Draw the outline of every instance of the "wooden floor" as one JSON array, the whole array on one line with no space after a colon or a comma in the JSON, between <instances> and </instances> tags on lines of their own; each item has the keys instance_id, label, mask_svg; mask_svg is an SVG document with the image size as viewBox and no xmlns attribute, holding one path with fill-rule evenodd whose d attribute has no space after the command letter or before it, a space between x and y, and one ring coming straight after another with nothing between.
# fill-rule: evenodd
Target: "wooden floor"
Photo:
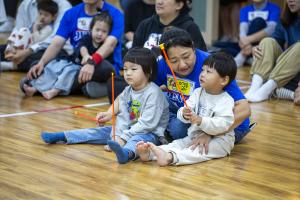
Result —
<instances>
[{"instance_id":1,"label":"wooden floor","mask_svg":"<svg viewBox=\"0 0 300 200\"><path fill-rule=\"evenodd\" d=\"M74 116L74 110L94 117L98 111L106 110L108 106L85 108L67 109L71 106L108 102L108 98L90 99L80 96L59 97L49 101L45 100L40 96L25 98L18 88L18 80L25 74L14 72L4 72L0 77L0 200L17 200L21 199L32 200L77 200L116 199L120 200L137 199L237 199L282 199L295 200L300 198L300 106L294 106L292 102L273 99L263 103L251 104L252 112L252 120L258 122L256 128L245 138L241 144L236 145L230 157L194 165L178 167L158 167L155 162L145 164L137 160L125 165L117 164L114 154L105 152L102 145L48 145L43 143L40 138L40 131L58 131L81 128L94 127L94 122ZM249 81L248 72L249 68L241 68L238 74L238 79ZM239 81L241 88L246 88L249 84ZM35 114L25 113L32 111L38 112ZM24 113L21 116L15 116L16 113Z\"/></svg>"}]
</instances>

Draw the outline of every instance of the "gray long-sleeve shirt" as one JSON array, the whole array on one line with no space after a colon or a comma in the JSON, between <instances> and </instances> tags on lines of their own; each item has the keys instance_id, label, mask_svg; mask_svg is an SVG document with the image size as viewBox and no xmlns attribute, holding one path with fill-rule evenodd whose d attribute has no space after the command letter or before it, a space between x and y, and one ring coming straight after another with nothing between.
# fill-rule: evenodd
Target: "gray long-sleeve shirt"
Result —
<instances>
[{"instance_id":1,"label":"gray long-sleeve shirt","mask_svg":"<svg viewBox=\"0 0 300 200\"><path fill-rule=\"evenodd\" d=\"M116 135L127 141L128 139L137 134L142 134L153 133L160 137L160 136L164 136L164 132L167 126L169 118L169 112L168 103L160 88L155 84L151 82L143 89L139 91L134 91L131 86L127 86L124 90L119 97L119 112L117 116L116 125Z\"/></svg>"}]
</instances>

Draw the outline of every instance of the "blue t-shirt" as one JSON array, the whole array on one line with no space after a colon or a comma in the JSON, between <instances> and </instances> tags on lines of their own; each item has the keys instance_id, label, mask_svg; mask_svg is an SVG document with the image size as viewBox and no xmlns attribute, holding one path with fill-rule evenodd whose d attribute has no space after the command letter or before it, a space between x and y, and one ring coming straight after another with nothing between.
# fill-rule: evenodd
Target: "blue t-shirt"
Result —
<instances>
[{"instance_id":1,"label":"blue t-shirt","mask_svg":"<svg viewBox=\"0 0 300 200\"><path fill-rule=\"evenodd\" d=\"M255 5L250 5L243 7L240 11L240 22L245 22L249 23L256 18L259 17L263 19L267 22L269 22L273 21L274 22L278 22L280 17L280 8L276 4L269 2L267 2L265 6L261 9L257 9L253 6Z\"/></svg>"},{"instance_id":2,"label":"blue t-shirt","mask_svg":"<svg viewBox=\"0 0 300 200\"><path fill-rule=\"evenodd\" d=\"M272 36L281 46L283 48L285 43L287 43L288 48L289 47L293 45L294 43L299 42L300 42L300 17L298 16L296 20L290 26L286 27L284 27L281 23L277 24L277 25L273 34L272 35Z\"/></svg>"},{"instance_id":3,"label":"blue t-shirt","mask_svg":"<svg viewBox=\"0 0 300 200\"><path fill-rule=\"evenodd\" d=\"M196 48L196 62L193 71L187 76L183 78L176 76L182 91L187 100L196 88L200 87L199 76L202 70L203 64L205 60L209 55L208 53L200 50ZM158 85L166 85L168 89L167 93L168 99L179 107L183 107L184 103L179 92L177 91L174 79L172 73L164 59L160 59L158 62L158 67L157 78L155 82ZM237 84L236 80L234 80L223 89L235 100L233 101L238 101L245 98L242 92ZM248 129L250 121L248 117L245 121L236 128L240 130Z\"/></svg>"},{"instance_id":4,"label":"blue t-shirt","mask_svg":"<svg viewBox=\"0 0 300 200\"><path fill-rule=\"evenodd\" d=\"M56 35L60 36L66 39L66 40L70 39L71 45L76 48L80 39L85 35L89 33L89 28L91 20L95 16L87 15L84 9L85 4L82 3L66 11L61 21L60 20L60 25L57 31ZM112 29L109 35L113 36L118 39L118 43L114 50L113 54L114 64L117 74L122 67L121 41L121 39L124 32L124 17L122 13L116 8L110 4L105 1L102 8L102 11L108 11L111 16L112 16L113 20L113 24Z\"/></svg>"}]
</instances>

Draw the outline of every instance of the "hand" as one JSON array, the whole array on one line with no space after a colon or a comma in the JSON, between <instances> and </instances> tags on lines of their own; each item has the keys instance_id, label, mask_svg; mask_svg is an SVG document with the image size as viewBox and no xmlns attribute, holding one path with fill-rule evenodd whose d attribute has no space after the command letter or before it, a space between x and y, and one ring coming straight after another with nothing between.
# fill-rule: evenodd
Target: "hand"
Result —
<instances>
[{"instance_id":1,"label":"hand","mask_svg":"<svg viewBox=\"0 0 300 200\"><path fill-rule=\"evenodd\" d=\"M28 51L31 51L27 49L22 49L24 50L16 50L14 54L9 54L6 56L5 56L7 60L9 60L15 63L15 64L19 64L24 61L27 57L28 55Z\"/></svg>"},{"instance_id":2,"label":"hand","mask_svg":"<svg viewBox=\"0 0 300 200\"><path fill-rule=\"evenodd\" d=\"M251 42L247 36L243 37L241 37L239 41L239 45L241 49L242 49L246 46L250 44L251 44Z\"/></svg>"},{"instance_id":3,"label":"hand","mask_svg":"<svg viewBox=\"0 0 300 200\"><path fill-rule=\"evenodd\" d=\"M162 91L167 91L168 90L166 85L161 85L160 88Z\"/></svg>"},{"instance_id":4,"label":"hand","mask_svg":"<svg viewBox=\"0 0 300 200\"><path fill-rule=\"evenodd\" d=\"M100 126L104 126L104 124L112 119L112 114L109 112L99 112L96 117L97 121L97 125Z\"/></svg>"},{"instance_id":5,"label":"hand","mask_svg":"<svg viewBox=\"0 0 300 200\"><path fill-rule=\"evenodd\" d=\"M296 89L294 93L294 104L296 105L300 105L300 80L298 83L298 87Z\"/></svg>"},{"instance_id":6,"label":"hand","mask_svg":"<svg viewBox=\"0 0 300 200\"><path fill-rule=\"evenodd\" d=\"M193 114L192 110L188 107L184 107L182 111L183 118L186 120L190 120Z\"/></svg>"},{"instance_id":7,"label":"hand","mask_svg":"<svg viewBox=\"0 0 300 200\"><path fill-rule=\"evenodd\" d=\"M30 80L37 78L42 72L44 68L44 65L42 61L40 59L39 63L38 63L31 68L28 72L27 74L27 78Z\"/></svg>"},{"instance_id":8,"label":"hand","mask_svg":"<svg viewBox=\"0 0 300 200\"><path fill-rule=\"evenodd\" d=\"M262 59L263 55L262 50L259 46L254 46L252 49L252 54L254 59L258 59L258 60Z\"/></svg>"},{"instance_id":9,"label":"hand","mask_svg":"<svg viewBox=\"0 0 300 200\"><path fill-rule=\"evenodd\" d=\"M195 114L193 114L190 118L191 125L192 124L199 124L200 125L202 121L202 117L199 116Z\"/></svg>"},{"instance_id":10,"label":"hand","mask_svg":"<svg viewBox=\"0 0 300 200\"><path fill-rule=\"evenodd\" d=\"M81 65L83 65L87 64L88 59L92 59L93 58L89 55L87 55L83 57L82 56Z\"/></svg>"},{"instance_id":11,"label":"hand","mask_svg":"<svg viewBox=\"0 0 300 200\"><path fill-rule=\"evenodd\" d=\"M78 77L78 81L81 85L81 83L85 83L91 80L95 70L95 66L94 66L90 64L85 64L81 69Z\"/></svg>"},{"instance_id":12,"label":"hand","mask_svg":"<svg viewBox=\"0 0 300 200\"><path fill-rule=\"evenodd\" d=\"M203 134L199 134L192 140L192 144L190 146L191 149L193 150L197 148L199 146L201 150L201 154L203 153L203 149L206 155L208 154L209 144L212 138L213 137L205 133L201 133Z\"/></svg>"},{"instance_id":13,"label":"hand","mask_svg":"<svg viewBox=\"0 0 300 200\"><path fill-rule=\"evenodd\" d=\"M245 46L244 47L241 51L242 55L246 56L250 56L252 52L252 46L253 45L249 44Z\"/></svg>"}]
</instances>

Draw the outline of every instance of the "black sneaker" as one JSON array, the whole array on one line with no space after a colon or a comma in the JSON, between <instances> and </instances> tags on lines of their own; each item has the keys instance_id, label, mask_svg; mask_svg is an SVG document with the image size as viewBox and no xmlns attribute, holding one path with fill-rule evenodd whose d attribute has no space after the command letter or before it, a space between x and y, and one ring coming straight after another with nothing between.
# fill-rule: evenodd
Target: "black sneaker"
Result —
<instances>
[{"instance_id":1,"label":"black sneaker","mask_svg":"<svg viewBox=\"0 0 300 200\"><path fill-rule=\"evenodd\" d=\"M92 98L97 98L107 96L107 87L106 83L102 83L91 81L87 83L82 87L82 91L84 95L89 97Z\"/></svg>"}]
</instances>

